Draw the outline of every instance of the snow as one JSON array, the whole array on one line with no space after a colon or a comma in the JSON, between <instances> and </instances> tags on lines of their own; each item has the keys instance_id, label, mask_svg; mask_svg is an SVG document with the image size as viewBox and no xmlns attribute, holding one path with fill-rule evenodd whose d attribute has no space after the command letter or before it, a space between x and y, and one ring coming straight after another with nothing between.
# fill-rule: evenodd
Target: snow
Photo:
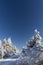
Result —
<instances>
[{"instance_id":1,"label":"snow","mask_svg":"<svg viewBox=\"0 0 43 65\"><path fill-rule=\"evenodd\" d=\"M1 59L0 62L12 61L16 61L18 59Z\"/></svg>"},{"instance_id":2,"label":"snow","mask_svg":"<svg viewBox=\"0 0 43 65\"><path fill-rule=\"evenodd\" d=\"M35 34L31 40L30 38L30 41L25 45L27 46L23 47L22 52L16 55L11 55L10 58L9 55L7 59L0 59L0 65L43 65L43 48L41 36L40 37L39 31L35 30Z\"/></svg>"},{"instance_id":3,"label":"snow","mask_svg":"<svg viewBox=\"0 0 43 65\"><path fill-rule=\"evenodd\" d=\"M42 40L40 35L39 32L40 31L35 30L35 34L32 39L28 42L25 48L23 48L21 55L18 61L18 65L42 65L43 63L42 64L43 60L43 46L41 40Z\"/></svg>"}]
</instances>

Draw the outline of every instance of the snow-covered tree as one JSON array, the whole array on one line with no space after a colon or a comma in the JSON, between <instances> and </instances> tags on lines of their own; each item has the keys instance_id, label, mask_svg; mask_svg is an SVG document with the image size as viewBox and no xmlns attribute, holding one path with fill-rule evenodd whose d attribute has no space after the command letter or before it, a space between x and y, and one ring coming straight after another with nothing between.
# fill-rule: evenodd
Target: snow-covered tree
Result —
<instances>
[{"instance_id":1,"label":"snow-covered tree","mask_svg":"<svg viewBox=\"0 0 43 65\"><path fill-rule=\"evenodd\" d=\"M16 53L17 53L17 49L15 45L13 45L11 38L7 38L9 39L4 38L2 42L0 39L0 58L1 58L7 54L12 55Z\"/></svg>"},{"instance_id":2,"label":"snow-covered tree","mask_svg":"<svg viewBox=\"0 0 43 65\"><path fill-rule=\"evenodd\" d=\"M41 46L41 41L42 39L40 35L39 30L38 32L36 28L35 30L35 33L33 37L32 36L31 41L30 39L28 43L27 44L28 49L29 48L34 46L39 47L37 46Z\"/></svg>"},{"instance_id":3,"label":"snow-covered tree","mask_svg":"<svg viewBox=\"0 0 43 65\"><path fill-rule=\"evenodd\" d=\"M34 32L35 32L34 36L32 36L32 38L28 41L26 46L27 48L24 47L22 51L22 53L19 60L18 64L23 65L43 65L43 52L42 39L40 35L39 30L38 32L36 28Z\"/></svg>"}]
</instances>

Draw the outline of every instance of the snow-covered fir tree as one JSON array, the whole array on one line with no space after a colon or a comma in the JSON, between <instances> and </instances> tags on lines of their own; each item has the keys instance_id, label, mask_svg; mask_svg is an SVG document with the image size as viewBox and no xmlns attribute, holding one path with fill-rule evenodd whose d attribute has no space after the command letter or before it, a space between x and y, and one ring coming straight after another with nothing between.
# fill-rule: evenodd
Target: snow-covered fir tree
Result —
<instances>
[{"instance_id":1,"label":"snow-covered fir tree","mask_svg":"<svg viewBox=\"0 0 43 65\"><path fill-rule=\"evenodd\" d=\"M42 39L40 35L39 30L38 32L36 28L35 30L34 32L34 36L32 36L32 37L27 43L27 44L23 49L21 55L19 59L18 65L42 65L43 63L43 50L42 43Z\"/></svg>"},{"instance_id":2,"label":"snow-covered fir tree","mask_svg":"<svg viewBox=\"0 0 43 65\"><path fill-rule=\"evenodd\" d=\"M11 38L5 39L7 38L3 39L3 41L0 40L0 58L2 58L7 54L12 55L17 53L17 51L16 53L17 49L15 45L13 45Z\"/></svg>"}]
</instances>

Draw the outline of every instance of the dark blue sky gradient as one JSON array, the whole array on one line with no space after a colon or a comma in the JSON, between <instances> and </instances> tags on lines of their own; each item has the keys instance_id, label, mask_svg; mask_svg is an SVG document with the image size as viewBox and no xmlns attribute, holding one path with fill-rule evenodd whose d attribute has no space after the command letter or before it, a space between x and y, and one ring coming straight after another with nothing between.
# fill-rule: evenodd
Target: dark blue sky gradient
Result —
<instances>
[{"instance_id":1,"label":"dark blue sky gradient","mask_svg":"<svg viewBox=\"0 0 43 65\"><path fill-rule=\"evenodd\" d=\"M43 0L0 0L0 39L2 39L10 37L12 38L13 43L15 43L15 44L18 48L22 48L22 46L24 46L27 40L33 35L35 27L36 28L41 32L42 38L43 36Z\"/></svg>"}]
</instances>

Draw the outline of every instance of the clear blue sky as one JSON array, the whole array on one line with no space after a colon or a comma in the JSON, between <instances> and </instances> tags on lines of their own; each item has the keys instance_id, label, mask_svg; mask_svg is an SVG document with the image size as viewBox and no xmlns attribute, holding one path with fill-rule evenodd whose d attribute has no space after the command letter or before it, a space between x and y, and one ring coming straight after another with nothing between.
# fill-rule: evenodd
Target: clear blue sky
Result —
<instances>
[{"instance_id":1,"label":"clear blue sky","mask_svg":"<svg viewBox=\"0 0 43 65\"><path fill-rule=\"evenodd\" d=\"M18 48L22 48L22 46L24 46L26 41L33 35L35 27L36 28L41 32L42 38L43 36L43 0L0 0L0 39L2 39L10 37L12 38L13 43L15 43L15 44Z\"/></svg>"}]
</instances>

